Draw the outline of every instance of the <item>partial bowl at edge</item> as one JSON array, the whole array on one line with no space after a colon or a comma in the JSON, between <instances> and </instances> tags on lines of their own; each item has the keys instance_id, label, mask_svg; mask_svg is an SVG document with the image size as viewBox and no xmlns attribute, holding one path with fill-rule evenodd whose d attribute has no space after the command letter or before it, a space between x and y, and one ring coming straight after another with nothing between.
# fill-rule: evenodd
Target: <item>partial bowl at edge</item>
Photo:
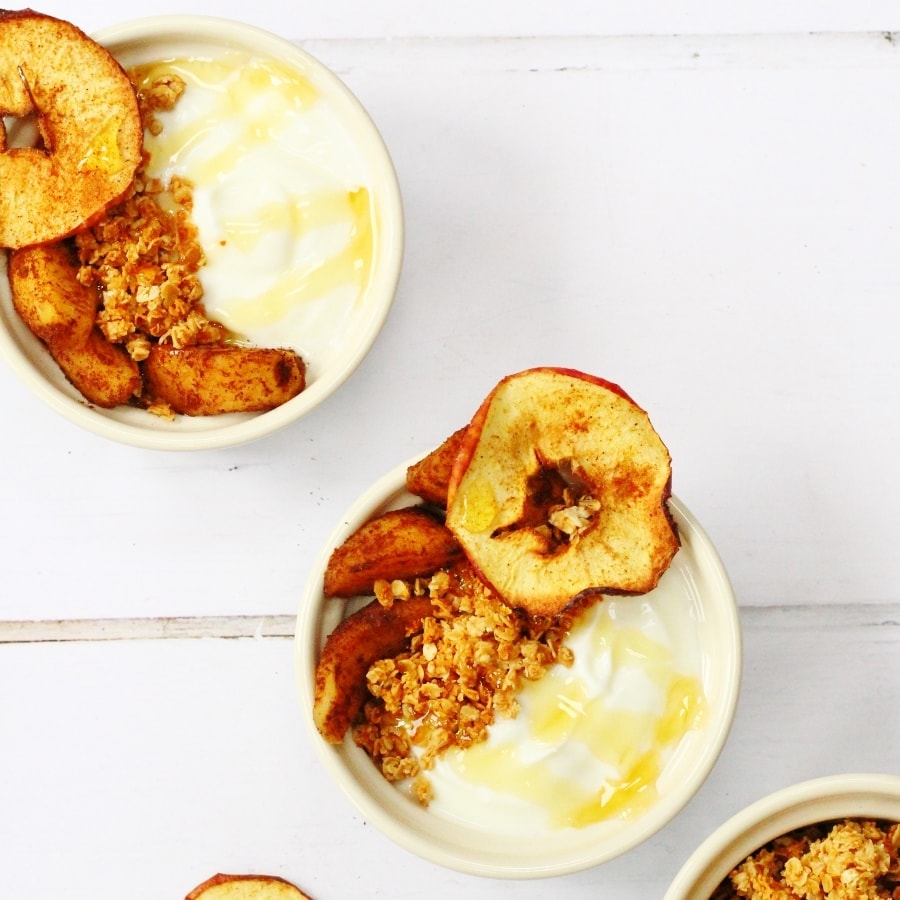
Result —
<instances>
[{"instance_id":1,"label":"partial bowl at edge","mask_svg":"<svg viewBox=\"0 0 900 900\"><path fill-rule=\"evenodd\" d=\"M664 900L707 900L730 872L744 860L772 840L797 829L833 820L868 818L900 822L900 776L868 773L846 773L813 779L789 786L766 796L743 809L716 829L694 852L684 864L667 891Z\"/></svg>"}]
</instances>

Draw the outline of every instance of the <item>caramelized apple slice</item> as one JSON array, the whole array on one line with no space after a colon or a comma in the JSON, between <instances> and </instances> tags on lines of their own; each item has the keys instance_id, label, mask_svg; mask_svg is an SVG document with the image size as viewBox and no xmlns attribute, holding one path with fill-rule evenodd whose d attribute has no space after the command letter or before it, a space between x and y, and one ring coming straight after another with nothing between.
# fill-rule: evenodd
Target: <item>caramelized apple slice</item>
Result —
<instances>
[{"instance_id":1,"label":"caramelized apple slice","mask_svg":"<svg viewBox=\"0 0 900 900\"><path fill-rule=\"evenodd\" d=\"M77 281L78 266L70 247L64 242L18 249L10 254L9 275L13 305L26 325L47 347L50 353L68 379L88 401L105 409L129 402L141 391L141 377L138 367L123 347L109 343L94 323L100 295Z\"/></svg>"},{"instance_id":2,"label":"caramelized apple slice","mask_svg":"<svg viewBox=\"0 0 900 900\"><path fill-rule=\"evenodd\" d=\"M57 343L49 345L50 352L68 379L88 401L100 407L109 409L128 403L140 394L141 380L138 366L122 346L110 343L98 328L94 328L82 344Z\"/></svg>"},{"instance_id":3,"label":"caramelized apple slice","mask_svg":"<svg viewBox=\"0 0 900 900\"><path fill-rule=\"evenodd\" d=\"M409 637L420 629L424 618L432 613L431 601L423 596L398 601L386 608L374 600L342 621L326 640L316 670L313 716L318 731L330 743L340 743L347 731L357 718L368 696L366 676L369 667L378 660L397 656L406 646Z\"/></svg>"},{"instance_id":4,"label":"caramelized apple slice","mask_svg":"<svg viewBox=\"0 0 900 900\"><path fill-rule=\"evenodd\" d=\"M205 416L231 412L252 412L265 411L281 405L300 393L305 387L305 363L294 350L226 345L199 345L178 349L168 345L154 344L142 366L146 393L152 400L165 402L177 413L192 416Z\"/></svg>"},{"instance_id":5,"label":"caramelized apple slice","mask_svg":"<svg viewBox=\"0 0 900 900\"><path fill-rule=\"evenodd\" d=\"M463 426L447 438L441 445L408 468L406 477L407 491L436 506L446 508L449 482L454 462L463 443L463 439L467 428Z\"/></svg>"},{"instance_id":6,"label":"caramelized apple slice","mask_svg":"<svg viewBox=\"0 0 900 900\"><path fill-rule=\"evenodd\" d=\"M46 343L82 343L94 326L100 296L97 292L80 284L78 280L78 263L70 243L61 242L19 249L9 255L8 273L14 308L33 334Z\"/></svg>"},{"instance_id":7,"label":"caramelized apple slice","mask_svg":"<svg viewBox=\"0 0 900 900\"><path fill-rule=\"evenodd\" d=\"M422 507L413 506L386 512L366 522L331 554L324 575L324 592L327 597L352 597L372 594L375 580L410 579L428 575L451 564L462 557L462 549L452 534L440 520Z\"/></svg>"}]
</instances>

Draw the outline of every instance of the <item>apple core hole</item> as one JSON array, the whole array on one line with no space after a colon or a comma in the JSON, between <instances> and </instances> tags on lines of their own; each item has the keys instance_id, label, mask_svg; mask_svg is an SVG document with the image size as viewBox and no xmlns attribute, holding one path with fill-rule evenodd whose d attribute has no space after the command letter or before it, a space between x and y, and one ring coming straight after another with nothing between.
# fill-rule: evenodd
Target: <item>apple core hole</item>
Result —
<instances>
[{"instance_id":1,"label":"apple core hole","mask_svg":"<svg viewBox=\"0 0 900 900\"><path fill-rule=\"evenodd\" d=\"M521 514L516 521L495 530L491 536L496 538L526 529L541 540L540 552L549 557L565 551L574 537L587 527L599 507L598 501L591 495L588 484L581 474L575 461L571 459L548 461L536 454L538 467L528 476Z\"/></svg>"},{"instance_id":2,"label":"apple core hole","mask_svg":"<svg viewBox=\"0 0 900 900\"><path fill-rule=\"evenodd\" d=\"M38 114L33 111L23 116L7 115L3 117L3 127L0 133L0 151L29 148L39 150L47 153L51 153L51 148L47 147L42 137L38 122Z\"/></svg>"}]
</instances>

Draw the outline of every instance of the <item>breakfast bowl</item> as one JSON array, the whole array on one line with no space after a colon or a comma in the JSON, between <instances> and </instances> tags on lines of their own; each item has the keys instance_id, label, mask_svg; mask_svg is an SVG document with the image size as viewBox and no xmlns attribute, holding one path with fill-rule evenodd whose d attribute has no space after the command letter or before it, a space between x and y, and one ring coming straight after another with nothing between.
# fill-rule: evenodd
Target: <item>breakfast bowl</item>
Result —
<instances>
[{"instance_id":1,"label":"breakfast bowl","mask_svg":"<svg viewBox=\"0 0 900 900\"><path fill-rule=\"evenodd\" d=\"M76 388L13 305L6 253L0 253L0 352L23 382L51 408L79 426L114 441L151 449L202 450L242 444L266 436L314 410L344 384L371 348L388 316L400 275L403 247L403 211L395 169L380 133L361 103L337 75L296 45L272 33L239 22L207 16L171 15L140 19L109 27L92 36L129 74L140 94L152 77L175 72L186 85L174 108L153 110L153 129L144 117L144 148L150 159L143 181L178 179L194 191L189 207L206 261L198 273L206 315L220 324L226 343L247 348L277 348L302 361L303 385L276 403L209 414L189 406L154 415L147 403L127 402L101 406ZM9 122L10 147L32 141L25 117ZM175 386L186 396L193 387L187 383ZM200 373L198 391L208 390Z\"/></svg>"},{"instance_id":2,"label":"breakfast bowl","mask_svg":"<svg viewBox=\"0 0 900 900\"><path fill-rule=\"evenodd\" d=\"M326 597L324 581L333 551L376 516L422 503L408 490L407 471L417 460L407 461L378 480L342 516L311 570L300 604L295 637L295 657L302 716L325 770L366 819L405 850L450 869L491 878L534 879L570 873L603 863L637 846L671 821L698 789L717 760L731 726L741 677L741 635L735 600L723 563L696 519L676 497L668 501L682 544L656 588L644 596L605 596L580 615L565 641L574 649L573 665L551 665L544 676L521 690L518 716L495 720L484 743L464 749L453 748L422 773L428 785L425 803L411 779L390 782L349 732L341 741L324 740L315 718L317 668L328 636L368 599Z\"/></svg>"},{"instance_id":3,"label":"breakfast bowl","mask_svg":"<svg viewBox=\"0 0 900 900\"><path fill-rule=\"evenodd\" d=\"M817 851L798 865L791 877L803 879L805 867L812 872L827 872L849 889L853 880L862 874L864 860L871 858L866 844L873 836L864 837L857 833L837 834L826 840L835 825L840 830L863 821L876 822L879 830L900 822L900 777L886 774L848 773L822 777L788 786L758 800L734 815L715 830L688 858L665 894L665 900L703 900L741 896L730 887L729 874L759 851L771 850L771 842L800 837L791 855L809 851L809 840L815 840ZM900 829L892 834L893 871L892 888L900 884L897 855L900 833ZM781 877L785 861L778 856L779 862L771 867L776 878ZM768 856L756 864L761 871L768 868ZM861 891L852 896L891 896L887 893L869 894ZM876 835L873 843L882 843L882 836ZM846 865L852 853L854 865Z\"/></svg>"}]
</instances>

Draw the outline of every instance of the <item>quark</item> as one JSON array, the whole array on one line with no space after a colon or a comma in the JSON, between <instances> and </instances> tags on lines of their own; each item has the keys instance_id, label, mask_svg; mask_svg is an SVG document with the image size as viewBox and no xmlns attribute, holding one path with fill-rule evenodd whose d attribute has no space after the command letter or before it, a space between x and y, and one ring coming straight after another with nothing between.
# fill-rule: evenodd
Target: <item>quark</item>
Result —
<instances>
[{"instance_id":1,"label":"quark","mask_svg":"<svg viewBox=\"0 0 900 900\"><path fill-rule=\"evenodd\" d=\"M200 272L207 315L228 327L237 337L258 345L294 347L314 369L328 354L369 281L377 224L373 201L366 184L365 166L347 129L311 79L276 62L233 52L216 59L189 58L169 59L133 70L138 89L167 73L177 74L187 85L174 109L156 114L163 128L159 135L146 134L145 147L150 154L149 176L168 181L175 174L192 183L194 196L193 216L208 263Z\"/></svg>"}]
</instances>

